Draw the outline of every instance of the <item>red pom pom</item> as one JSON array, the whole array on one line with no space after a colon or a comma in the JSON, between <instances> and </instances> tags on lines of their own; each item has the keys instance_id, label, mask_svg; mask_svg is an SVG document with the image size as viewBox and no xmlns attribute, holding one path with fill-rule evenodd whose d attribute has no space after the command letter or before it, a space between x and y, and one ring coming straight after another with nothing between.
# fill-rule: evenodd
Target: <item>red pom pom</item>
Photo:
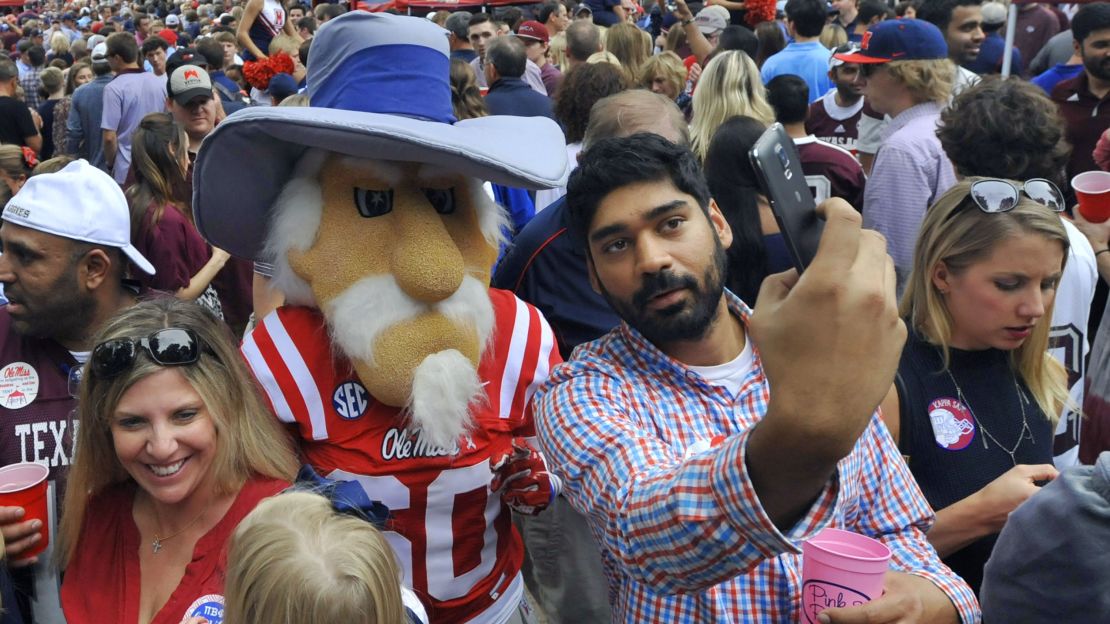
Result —
<instances>
[{"instance_id":1,"label":"red pom pom","mask_svg":"<svg viewBox=\"0 0 1110 624\"><path fill-rule=\"evenodd\" d=\"M278 53L260 61L246 61L242 69L244 77L251 86L261 91L267 91L271 80L277 73L293 74L295 66L291 57L285 53Z\"/></svg>"},{"instance_id":2,"label":"red pom pom","mask_svg":"<svg viewBox=\"0 0 1110 624\"><path fill-rule=\"evenodd\" d=\"M245 61L243 68L243 76L252 87L261 90L266 90L272 77L275 73L270 66L266 59L261 61Z\"/></svg>"},{"instance_id":3,"label":"red pom pom","mask_svg":"<svg viewBox=\"0 0 1110 624\"><path fill-rule=\"evenodd\" d=\"M745 6L747 10L745 19L750 25L754 27L763 22L768 21L774 21L776 14L776 0L748 0Z\"/></svg>"},{"instance_id":4,"label":"red pom pom","mask_svg":"<svg viewBox=\"0 0 1110 624\"><path fill-rule=\"evenodd\" d=\"M291 57L285 53L278 53L269 57L270 68L276 73L284 73L291 74L294 72L295 66Z\"/></svg>"}]
</instances>

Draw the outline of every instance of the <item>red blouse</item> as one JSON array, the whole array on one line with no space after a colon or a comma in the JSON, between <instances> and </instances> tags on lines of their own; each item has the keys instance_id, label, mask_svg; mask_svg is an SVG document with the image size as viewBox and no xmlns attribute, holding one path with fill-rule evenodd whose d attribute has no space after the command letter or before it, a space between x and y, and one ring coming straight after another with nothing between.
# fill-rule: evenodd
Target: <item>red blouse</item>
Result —
<instances>
[{"instance_id":1,"label":"red blouse","mask_svg":"<svg viewBox=\"0 0 1110 624\"><path fill-rule=\"evenodd\" d=\"M61 593L63 611L69 624L132 624L138 621L141 582L139 549L150 545L141 542L132 514L135 484L128 483L115 486L90 499L75 555L65 572ZM223 518L196 543L193 556L179 585L153 619L151 624L178 624L192 616L202 616L211 624L222 623L224 605L223 588L226 571L226 546L231 535L241 520L263 499L276 494L289 486L288 482L256 476L246 483Z\"/></svg>"}]
</instances>

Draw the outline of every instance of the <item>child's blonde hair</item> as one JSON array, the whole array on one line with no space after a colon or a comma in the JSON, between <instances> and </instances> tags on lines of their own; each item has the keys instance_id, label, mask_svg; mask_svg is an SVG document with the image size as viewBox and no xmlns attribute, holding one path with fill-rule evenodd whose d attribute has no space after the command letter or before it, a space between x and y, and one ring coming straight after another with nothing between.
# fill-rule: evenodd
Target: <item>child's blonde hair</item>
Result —
<instances>
[{"instance_id":1,"label":"child's blonde hair","mask_svg":"<svg viewBox=\"0 0 1110 624\"><path fill-rule=\"evenodd\" d=\"M407 620L400 587L400 570L390 547L376 527L361 519L336 512L327 498L315 493L296 491L275 496L260 503L238 526L230 546L225 591L225 624L279 623L284 624L402 624Z\"/></svg>"}]
</instances>

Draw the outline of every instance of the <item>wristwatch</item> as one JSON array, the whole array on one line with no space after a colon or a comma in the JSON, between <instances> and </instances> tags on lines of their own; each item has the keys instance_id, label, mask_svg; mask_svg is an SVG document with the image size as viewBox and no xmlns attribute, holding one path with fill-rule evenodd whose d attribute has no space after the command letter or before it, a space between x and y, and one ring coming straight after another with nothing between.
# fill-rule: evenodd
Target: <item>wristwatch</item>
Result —
<instances>
[{"instance_id":1,"label":"wristwatch","mask_svg":"<svg viewBox=\"0 0 1110 624\"><path fill-rule=\"evenodd\" d=\"M687 18L683 20L682 19L681 24L684 28L685 27L695 22L695 18Z\"/></svg>"}]
</instances>

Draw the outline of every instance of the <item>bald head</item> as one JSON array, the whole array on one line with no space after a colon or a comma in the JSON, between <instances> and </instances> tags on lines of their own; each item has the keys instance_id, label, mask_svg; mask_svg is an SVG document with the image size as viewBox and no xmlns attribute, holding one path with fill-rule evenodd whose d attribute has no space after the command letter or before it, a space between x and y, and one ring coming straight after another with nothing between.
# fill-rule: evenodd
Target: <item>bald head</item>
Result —
<instances>
[{"instance_id":1,"label":"bald head","mask_svg":"<svg viewBox=\"0 0 1110 624\"><path fill-rule=\"evenodd\" d=\"M662 95L641 89L621 92L599 100L591 109L589 121L583 141L583 150L597 141L606 138L623 137L645 132L658 135L674 143L685 146L689 144L689 130L682 112L672 100Z\"/></svg>"}]
</instances>

